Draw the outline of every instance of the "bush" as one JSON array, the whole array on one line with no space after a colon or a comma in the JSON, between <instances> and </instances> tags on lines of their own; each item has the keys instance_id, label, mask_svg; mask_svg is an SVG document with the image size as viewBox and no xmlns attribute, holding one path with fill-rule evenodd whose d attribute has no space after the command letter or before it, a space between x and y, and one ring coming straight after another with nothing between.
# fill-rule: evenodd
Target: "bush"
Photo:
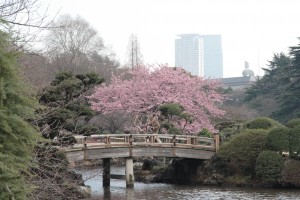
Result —
<instances>
[{"instance_id":1,"label":"bush","mask_svg":"<svg viewBox=\"0 0 300 200\"><path fill-rule=\"evenodd\" d=\"M168 104L164 104L160 106L159 106L158 110L162 113L161 114L167 117L168 116L180 116L180 115L184 110L184 109L180 104L174 103L166 103Z\"/></svg>"},{"instance_id":2,"label":"bush","mask_svg":"<svg viewBox=\"0 0 300 200\"><path fill-rule=\"evenodd\" d=\"M297 126L300 126L300 118L295 118L297 119L293 119L287 122L286 126L290 128L293 128Z\"/></svg>"},{"instance_id":3,"label":"bush","mask_svg":"<svg viewBox=\"0 0 300 200\"><path fill-rule=\"evenodd\" d=\"M278 127L280 128L275 128L270 131L267 136L266 141L266 147L267 149L281 152L284 151L288 151L289 149L289 129L284 127Z\"/></svg>"},{"instance_id":4,"label":"bush","mask_svg":"<svg viewBox=\"0 0 300 200\"><path fill-rule=\"evenodd\" d=\"M266 130L258 129L246 129L241 131L241 133L233 137L229 141L222 144L218 153L221 158L227 160L233 164L234 169L242 170L236 173L241 173L245 175L255 175L255 165L257 157L263 149L265 145L265 141L268 133Z\"/></svg>"},{"instance_id":5,"label":"bush","mask_svg":"<svg viewBox=\"0 0 300 200\"><path fill-rule=\"evenodd\" d=\"M289 134L289 146L290 156L295 157L300 153L300 126L296 126L295 128L290 129Z\"/></svg>"},{"instance_id":6,"label":"bush","mask_svg":"<svg viewBox=\"0 0 300 200\"><path fill-rule=\"evenodd\" d=\"M198 136L203 137L208 137L212 138L213 136L213 135L208 129L204 128L201 132L199 132Z\"/></svg>"},{"instance_id":7,"label":"bush","mask_svg":"<svg viewBox=\"0 0 300 200\"><path fill-rule=\"evenodd\" d=\"M228 141L231 137L239 133L241 131L236 129L237 128L232 128L226 127L228 128L224 128L220 133L221 138L222 142L224 141Z\"/></svg>"},{"instance_id":8,"label":"bush","mask_svg":"<svg viewBox=\"0 0 300 200\"><path fill-rule=\"evenodd\" d=\"M244 128L253 129L263 129L267 130L272 128L282 126L280 123L270 118L264 117L261 117L257 118L253 120L247 122L244 126Z\"/></svg>"},{"instance_id":9,"label":"bush","mask_svg":"<svg viewBox=\"0 0 300 200\"><path fill-rule=\"evenodd\" d=\"M50 113L47 119L47 123L50 124L54 127L58 126L62 124L68 119L73 117L74 115L71 111L66 109L59 108Z\"/></svg>"},{"instance_id":10,"label":"bush","mask_svg":"<svg viewBox=\"0 0 300 200\"><path fill-rule=\"evenodd\" d=\"M97 126L93 125L85 125L87 126L83 126L79 128L77 133L81 135L88 136L96 134L100 134L100 130Z\"/></svg>"},{"instance_id":11,"label":"bush","mask_svg":"<svg viewBox=\"0 0 300 200\"><path fill-rule=\"evenodd\" d=\"M256 167L255 169L257 177L262 178L269 181L271 180L272 181L277 180L280 176L281 170L282 172L284 162L282 156L275 152L274 151L266 150L267 151L262 151L257 158L256 163Z\"/></svg>"},{"instance_id":12,"label":"bush","mask_svg":"<svg viewBox=\"0 0 300 200\"><path fill-rule=\"evenodd\" d=\"M178 135L182 134L181 130L177 128L173 127L172 127L168 130L168 134L170 134L175 135L173 134Z\"/></svg>"},{"instance_id":13,"label":"bush","mask_svg":"<svg viewBox=\"0 0 300 200\"><path fill-rule=\"evenodd\" d=\"M280 181L282 185L285 185L297 187L299 188L300 186L300 161L294 160L289 160L285 162L281 175L281 177Z\"/></svg>"},{"instance_id":14,"label":"bush","mask_svg":"<svg viewBox=\"0 0 300 200\"><path fill-rule=\"evenodd\" d=\"M76 103L72 103L66 106L67 109L73 111L74 111L78 114L76 115L83 116L88 116L90 117L95 115L95 111L92 110L89 105L83 104L79 104L78 102Z\"/></svg>"}]
</instances>

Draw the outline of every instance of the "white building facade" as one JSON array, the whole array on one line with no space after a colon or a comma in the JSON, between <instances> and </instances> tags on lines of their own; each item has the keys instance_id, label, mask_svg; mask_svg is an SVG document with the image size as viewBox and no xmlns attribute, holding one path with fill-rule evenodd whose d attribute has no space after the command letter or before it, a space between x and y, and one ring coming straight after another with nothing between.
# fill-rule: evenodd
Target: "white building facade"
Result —
<instances>
[{"instance_id":1,"label":"white building facade","mask_svg":"<svg viewBox=\"0 0 300 200\"><path fill-rule=\"evenodd\" d=\"M185 34L183 35L179 35L180 38L175 40L175 66L184 68L185 70L189 72L193 75L202 76L203 78L204 74L204 49L203 38L202 38L197 34Z\"/></svg>"},{"instance_id":2,"label":"white building facade","mask_svg":"<svg viewBox=\"0 0 300 200\"><path fill-rule=\"evenodd\" d=\"M179 38L175 40L175 66L184 68L187 71L194 75L200 76L208 78L223 78L223 65L222 44L221 35L210 35L188 34L183 34L178 36Z\"/></svg>"}]
</instances>

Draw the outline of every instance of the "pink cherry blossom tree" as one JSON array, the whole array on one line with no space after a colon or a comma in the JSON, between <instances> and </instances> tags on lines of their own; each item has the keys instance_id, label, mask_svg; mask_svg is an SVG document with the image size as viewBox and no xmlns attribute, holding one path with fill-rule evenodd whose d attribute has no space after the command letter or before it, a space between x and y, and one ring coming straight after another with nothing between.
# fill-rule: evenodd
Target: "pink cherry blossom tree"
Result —
<instances>
[{"instance_id":1,"label":"pink cherry blossom tree","mask_svg":"<svg viewBox=\"0 0 300 200\"><path fill-rule=\"evenodd\" d=\"M103 113L109 113L115 111L124 111L136 114L146 114L157 113L158 107L161 105L168 103L176 103L181 105L187 113L191 115L193 119L191 123L178 122L177 126L186 133L195 133L202 130L204 128L214 131L211 121L211 117L220 117L225 113L217 106L222 103L225 97L217 90L221 86L218 80L204 79L201 77L192 76L182 69L180 68L174 68L164 65L151 70L149 67L140 67L131 69L125 74L113 77L112 81L109 85L103 84L95 89L95 92L90 96L88 96L93 110Z\"/></svg>"}]
</instances>

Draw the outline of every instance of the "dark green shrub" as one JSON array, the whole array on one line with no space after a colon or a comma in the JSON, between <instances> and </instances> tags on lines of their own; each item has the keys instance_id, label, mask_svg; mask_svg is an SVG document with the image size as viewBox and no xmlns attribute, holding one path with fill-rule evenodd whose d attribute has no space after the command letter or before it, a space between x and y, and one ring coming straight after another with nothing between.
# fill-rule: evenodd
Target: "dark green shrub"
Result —
<instances>
[{"instance_id":1,"label":"dark green shrub","mask_svg":"<svg viewBox=\"0 0 300 200\"><path fill-rule=\"evenodd\" d=\"M52 83L50 84L55 86L59 84L63 81L65 80L73 77L73 73L71 72L58 72L60 73L56 74L55 79L51 82Z\"/></svg>"},{"instance_id":2,"label":"dark green shrub","mask_svg":"<svg viewBox=\"0 0 300 200\"><path fill-rule=\"evenodd\" d=\"M61 146L66 146L75 144L76 142L76 140L72 133L62 133L58 136L58 140L59 144L63 145Z\"/></svg>"},{"instance_id":3,"label":"dark green shrub","mask_svg":"<svg viewBox=\"0 0 300 200\"><path fill-rule=\"evenodd\" d=\"M184 110L184 109L180 104L174 103L167 103L169 104L164 104L160 106L159 106L158 110L162 113L161 114L167 117L170 116L180 116L180 115Z\"/></svg>"},{"instance_id":4,"label":"dark green shrub","mask_svg":"<svg viewBox=\"0 0 300 200\"><path fill-rule=\"evenodd\" d=\"M212 138L213 136L213 135L208 129L204 128L201 132L199 132L198 136L203 137L208 137Z\"/></svg>"},{"instance_id":5,"label":"dark green shrub","mask_svg":"<svg viewBox=\"0 0 300 200\"><path fill-rule=\"evenodd\" d=\"M68 118L72 118L74 115L70 110L64 109L59 109L61 108L57 109L51 112L48 117L47 122L47 123L53 125L51 126L55 127L65 122Z\"/></svg>"},{"instance_id":6,"label":"dark green shrub","mask_svg":"<svg viewBox=\"0 0 300 200\"><path fill-rule=\"evenodd\" d=\"M56 90L56 88L52 86L50 86L46 89L45 89L41 96L39 100L40 103L48 103L57 101L61 99L61 91Z\"/></svg>"},{"instance_id":7,"label":"dark green shrub","mask_svg":"<svg viewBox=\"0 0 300 200\"><path fill-rule=\"evenodd\" d=\"M241 173L245 175L253 175L255 172L255 165L257 157L263 149L265 145L265 141L267 136L268 131L261 129L243 129L241 133L233 137L227 142L223 143L220 147L218 154L222 159L229 160L230 163L232 163L234 169L240 170L240 172L232 172L235 173Z\"/></svg>"},{"instance_id":8,"label":"dark green shrub","mask_svg":"<svg viewBox=\"0 0 300 200\"><path fill-rule=\"evenodd\" d=\"M84 135L84 136L88 136L96 134L100 134L100 130L97 126L93 125L85 125L87 126L83 126L78 129L77 134Z\"/></svg>"},{"instance_id":9,"label":"dark green shrub","mask_svg":"<svg viewBox=\"0 0 300 200\"><path fill-rule=\"evenodd\" d=\"M168 131L168 134L178 135L182 134L181 130L175 127L171 127Z\"/></svg>"},{"instance_id":10,"label":"dark green shrub","mask_svg":"<svg viewBox=\"0 0 300 200\"><path fill-rule=\"evenodd\" d=\"M174 134L172 135L176 134L177 135L182 134L181 130L175 127L173 123L168 122L164 122L161 124L161 128L165 128L167 130L168 134Z\"/></svg>"},{"instance_id":11,"label":"dark green shrub","mask_svg":"<svg viewBox=\"0 0 300 200\"><path fill-rule=\"evenodd\" d=\"M297 119L293 119L287 122L286 126L290 128L293 128L297 126L300 126L300 118L295 118Z\"/></svg>"},{"instance_id":12,"label":"dark green shrub","mask_svg":"<svg viewBox=\"0 0 300 200\"><path fill-rule=\"evenodd\" d=\"M172 127L172 126L173 125L168 122L164 122L161 124L161 128L164 128L168 130Z\"/></svg>"},{"instance_id":13,"label":"dark green shrub","mask_svg":"<svg viewBox=\"0 0 300 200\"><path fill-rule=\"evenodd\" d=\"M297 156L300 152L300 126L297 126L295 127L291 129L290 128L289 135L289 146L290 156L295 157L293 158L297 158Z\"/></svg>"},{"instance_id":14,"label":"dark green shrub","mask_svg":"<svg viewBox=\"0 0 300 200\"><path fill-rule=\"evenodd\" d=\"M231 128L227 127L229 128L224 128L220 133L220 135L222 142L227 141L233 136L241 132L240 131L240 130L237 129L233 127Z\"/></svg>"},{"instance_id":15,"label":"dark green shrub","mask_svg":"<svg viewBox=\"0 0 300 200\"><path fill-rule=\"evenodd\" d=\"M253 129L265 129L265 130L280 126L283 126L280 123L270 118L264 117L260 117L258 118L257 118L253 120L246 122L246 125L245 123L244 128Z\"/></svg>"},{"instance_id":16,"label":"dark green shrub","mask_svg":"<svg viewBox=\"0 0 300 200\"><path fill-rule=\"evenodd\" d=\"M288 151L289 149L289 129L285 127L278 127L280 128L275 128L270 131L267 136L266 141L266 149L282 152L283 151Z\"/></svg>"},{"instance_id":17,"label":"dark green shrub","mask_svg":"<svg viewBox=\"0 0 300 200\"><path fill-rule=\"evenodd\" d=\"M89 105L85 104L80 104L76 102L77 103L70 103L70 104L66 106L66 108L72 111L75 111L77 115L86 116L93 116L95 115L95 111L92 110Z\"/></svg>"},{"instance_id":18,"label":"dark green shrub","mask_svg":"<svg viewBox=\"0 0 300 200\"><path fill-rule=\"evenodd\" d=\"M280 176L281 170L282 172L284 162L282 156L275 152L274 151L266 150L267 151L262 151L257 158L256 162L256 166L255 170L257 177L270 181L271 180L272 181L277 180Z\"/></svg>"}]
</instances>

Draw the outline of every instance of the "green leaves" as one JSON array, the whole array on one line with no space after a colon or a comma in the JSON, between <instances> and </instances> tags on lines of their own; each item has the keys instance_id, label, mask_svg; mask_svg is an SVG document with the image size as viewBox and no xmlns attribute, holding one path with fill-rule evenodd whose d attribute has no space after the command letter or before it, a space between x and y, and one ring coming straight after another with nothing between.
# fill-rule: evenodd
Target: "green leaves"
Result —
<instances>
[{"instance_id":1,"label":"green leaves","mask_svg":"<svg viewBox=\"0 0 300 200\"><path fill-rule=\"evenodd\" d=\"M25 199L29 187L26 183L24 177L26 173L25 173L31 164L32 152L33 147L38 137L36 131L26 120L33 116L35 106L37 105L35 100L31 97L29 92L19 78L17 67L15 64L17 54L10 51L9 41L6 35L0 31L0 199L10 199L13 197L16 199Z\"/></svg>"},{"instance_id":2,"label":"green leaves","mask_svg":"<svg viewBox=\"0 0 300 200\"><path fill-rule=\"evenodd\" d=\"M275 181L279 178L284 165L283 166L284 162L282 156L277 153L273 151L265 150L267 151L262 151L257 158L256 163L256 169L255 169L257 177L263 178L266 180L275 180Z\"/></svg>"}]
</instances>

